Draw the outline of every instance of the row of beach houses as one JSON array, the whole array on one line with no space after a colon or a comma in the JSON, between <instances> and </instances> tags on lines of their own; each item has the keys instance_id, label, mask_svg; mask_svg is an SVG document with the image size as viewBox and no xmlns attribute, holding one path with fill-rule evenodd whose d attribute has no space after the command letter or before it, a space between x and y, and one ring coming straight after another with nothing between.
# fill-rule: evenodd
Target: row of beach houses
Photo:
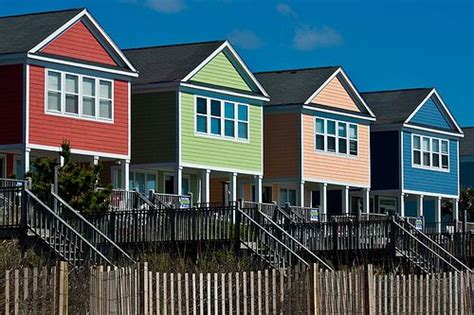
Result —
<instances>
[{"instance_id":1,"label":"row of beach houses","mask_svg":"<svg viewBox=\"0 0 474 315\"><path fill-rule=\"evenodd\" d=\"M35 158L49 156L59 159L60 144L66 139L70 141L74 160L88 164L101 164L104 168L104 181L112 183L116 188L184 195L191 194L194 202L219 203L242 199L257 202L287 204L317 208L322 219L331 214L368 213L397 213L402 216L421 217L441 228L441 222L458 218L458 200L460 193L460 169L465 170L466 185L474 185L474 134L470 129L464 156L460 158L460 146L464 133L436 89L430 87L361 93L341 66L335 66L254 73L227 40L127 49L120 49L86 9L70 10L0 17L0 80L2 88L0 95L0 177L23 177ZM442 209L447 203L454 216L444 219Z\"/></svg>"}]
</instances>

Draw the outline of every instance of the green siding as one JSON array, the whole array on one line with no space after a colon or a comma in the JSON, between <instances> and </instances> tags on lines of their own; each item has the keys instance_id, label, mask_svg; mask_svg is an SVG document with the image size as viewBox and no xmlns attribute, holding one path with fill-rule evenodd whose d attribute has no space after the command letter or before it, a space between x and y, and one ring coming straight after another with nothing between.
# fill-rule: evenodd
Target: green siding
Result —
<instances>
[{"instance_id":1,"label":"green siding","mask_svg":"<svg viewBox=\"0 0 474 315\"><path fill-rule=\"evenodd\" d=\"M262 106L249 104L249 142L241 142L218 138L214 138L195 135L194 116L194 94L181 92L181 158L183 163L189 163L209 166L209 168L216 167L246 170L254 172L262 172L262 160L263 156L262 149Z\"/></svg>"},{"instance_id":2,"label":"green siding","mask_svg":"<svg viewBox=\"0 0 474 315\"><path fill-rule=\"evenodd\" d=\"M238 89L246 91L253 91L250 87L234 66L230 60L225 54L224 52L221 52L216 56L195 75L190 79L193 81L201 82L209 84L217 85L225 87Z\"/></svg>"},{"instance_id":3,"label":"green siding","mask_svg":"<svg viewBox=\"0 0 474 315\"><path fill-rule=\"evenodd\" d=\"M176 162L176 92L154 92L156 93L138 94L132 94L132 135L131 139L132 143L132 164L155 163Z\"/></svg>"}]
</instances>

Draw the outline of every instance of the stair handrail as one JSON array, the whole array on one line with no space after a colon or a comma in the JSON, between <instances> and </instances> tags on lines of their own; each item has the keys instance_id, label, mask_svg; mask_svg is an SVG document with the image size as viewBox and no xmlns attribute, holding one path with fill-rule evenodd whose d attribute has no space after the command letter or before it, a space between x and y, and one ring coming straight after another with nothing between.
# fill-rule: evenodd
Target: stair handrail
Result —
<instances>
[{"instance_id":1,"label":"stair handrail","mask_svg":"<svg viewBox=\"0 0 474 315\"><path fill-rule=\"evenodd\" d=\"M240 215L242 215L248 219L249 221L275 241L289 252L305 265L309 266L308 262L307 262L293 250L285 244L279 239L267 230L257 222L249 215L243 211L238 207L237 206L237 211L238 211ZM239 237L240 239L240 234Z\"/></svg>"},{"instance_id":2,"label":"stair handrail","mask_svg":"<svg viewBox=\"0 0 474 315\"><path fill-rule=\"evenodd\" d=\"M64 206L85 224L92 229L96 233L103 237L105 241L119 251L121 255L127 259L131 264L135 263L135 261L119 246L100 230L92 224L78 211L76 210L66 202L57 194L52 191L51 195Z\"/></svg>"},{"instance_id":3,"label":"stair handrail","mask_svg":"<svg viewBox=\"0 0 474 315\"><path fill-rule=\"evenodd\" d=\"M270 207L277 211L278 213L282 214L284 218L290 222L293 221L291 217L284 211L282 209L276 202L270 203L262 203L247 201L243 201L243 203L244 207L248 207L245 205L248 205L252 207L255 207L263 213L263 214L272 219L272 215L265 213L265 211L262 211L262 207Z\"/></svg>"},{"instance_id":4,"label":"stair handrail","mask_svg":"<svg viewBox=\"0 0 474 315\"><path fill-rule=\"evenodd\" d=\"M409 222L405 220L404 221L402 217L402 221L406 223L409 227L415 231L415 233L420 235L434 245L443 252L449 256L451 257L449 258L453 260L457 263L470 272L472 272L472 271L469 267L459 260L453 255L448 251L441 246L424 233L416 228L416 227Z\"/></svg>"},{"instance_id":5,"label":"stair handrail","mask_svg":"<svg viewBox=\"0 0 474 315\"><path fill-rule=\"evenodd\" d=\"M28 189L24 188L24 192L32 198L50 214L69 230L74 234L92 250L106 262L114 267L114 264L106 257L99 251L86 239L72 227L56 213L52 210L44 203L33 193ZM26 222L25 222L32 231L36 233L32 227ZM54 248L53 249L57 252L64 257L63 255ZM25 204L24 207L28 207Z\"/></svg>"},{"instance_id":6,"label":"stair handrail","mask_svg":"<svg viewBox=\"0 0 474 315\"><path fill-rule=\"evenodd\" d=\"M416 237L408 230L399 223L397 222L395 218L393 218L392 221L397 227L406 233L413 239L420 244L429 251L433 254L435 255L445 263L452 268L457 272L461 272L461 271L457 269L457 268L444 258L431 248L425 244L420 240Z\"/></svg>"}]
</instances>

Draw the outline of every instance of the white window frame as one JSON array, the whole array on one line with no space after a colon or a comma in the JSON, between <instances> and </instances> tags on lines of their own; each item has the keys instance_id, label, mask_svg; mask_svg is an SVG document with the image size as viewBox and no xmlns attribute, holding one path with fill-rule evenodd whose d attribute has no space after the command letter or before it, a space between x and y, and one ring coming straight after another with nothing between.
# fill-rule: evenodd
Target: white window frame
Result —
<instances>
[{"instance_id":1,"label":"white window frame","mask_svg":"<svg viewBox=\"0 0 474 315\"><path fill-rule=\"evenodd\" d=\"M450 172L451 161L450 160L450 139L445 139L417 134L411 134L411 159L412 157L411 163L413 168L416 168L429 170L443 172ZM423 153L429 153L430 157L430 166L423 165ZM433 166L433 153L439 154L439 166ZM429 141L430 147L428 151L423 149L423 138L428 139ZM414 149L414 138L419 136L420 142L420 149ZM448 161L448 168L442 168L442 157L447 155ZM414 159L415 155L415 151L420 151L420 164L416 164ZM439 152L433 152L433 142L438 140L439 144ZM442 145L443 141L447 143L447 153L442 153Z\"/></svg>"},{"instance_id":2,"label":"white window frame","mask_svg":"<svg viewBox=\"0 0 474 315\"><path fill-rule=\"evenodd\" d=\"M205 97L206 96L194 95L194 131L196 136L209 137L209 138L230 140L231 141L247 143L250 142L250 109L249 105L244 103L236 102L215 98ZM220 135L211 133L211 118L218 118L211 115L211 101L216 101L220 102L221 107L220 126ZM247 123L247 138L238 138L238 122L243 122ZM234 121L234 137L228 136L225 135L225 120L231 121L230 120ZM234 119L225 118L225 103L230 103L234 104ZM207 132L198 131L197 116L206 117L207 128ZM206 114L202 114L197 112L197 102L198 98L206 99ZM238 109L240 105L247 107L247 121L240 120L238 116Z\"/></svg>"},{"instance_id":3,"label":"white window frame","mask_svg":"<svg viewBox=\"0 0 474 315\"><path fill-rule=\"evenodd\" d=\"M342 157L357 158L359 157L360 149L359 142L360 144L360 129L358 124L332 119L325 118L321 117L315 117L314 122L314 150L319 153L329 154L333 155L337 155ZM318 135L324 135L324 150L318 149L316 137ZM328 150L328 137L335 137L335 152ZM339 139L346 139L346 153L339 153ZM335 122L335 135L328 135L328 121ZM346 137L340 137L339 134L338 127L340 123L345 124L346 128ZM350 154L350 141L357 141L357 155ZM355 126L357 129L357 139L350 139L350 126ZM324 123L324 133L317 132L317 120L322 120Z\"/></svg>"},{"instance_id":4,"label":"white window frame","mask_svg":"<svg viewBox=\"0 0 474 315\"><path fill-rule=\"evenodd\" d=\"M45 83L44 108L45 114L91 121L109 123L114 123L114 81L109 79L93 76L52 69L45 69ZM66 91L66 75L70 75L78 77L78 114L72 113L65 112L66 102L66 94L72 94ZM60 93L60 104L61 110L59 111L48 109L49 73L52 72L59 73L61 82L61 91L51 90ZM83 114L83 97L91 97L83 94L83 78L95 79L95 116L92 116ZM106 99L111 101L111 118L100 117L100 100L105 98L100 97L100 81L109 82L111 87L111 99Z\"/></svg>"}]
</instances>

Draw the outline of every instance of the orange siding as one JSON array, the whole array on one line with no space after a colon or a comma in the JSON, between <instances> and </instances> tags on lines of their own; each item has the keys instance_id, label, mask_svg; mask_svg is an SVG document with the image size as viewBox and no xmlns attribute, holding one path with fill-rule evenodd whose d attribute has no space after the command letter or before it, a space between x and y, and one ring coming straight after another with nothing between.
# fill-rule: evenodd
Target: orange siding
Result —
<instances>
[{"instance_id":1,"label":"orange siding","mask_svg":"<svg viewBox=\"0 0 474 315\"><path fill-rule=\"evenodd\" d=\"M55 39L42 50L42 52L58 55L90 61L111 65L117 65L108 53L95 37L89 30L82 21L79 21Z\"/></svg>"},{"instance_id":2,"label":"orange siding","mask_svg":"<svg viewBox=\"0 0 474 315\"><path fill-rule=\"evenodd\" d=\"M37 66L30 66L30 86L29 129L30 143L35 144L59 147L65 138L70 140L72 149L78 149L125 155L128 155L128 82L114 80L114 123L109 123L92 121L88 120L51 115L45 113L45 68Z\"/></svg>"},{"instance_id":3,"label":"orange siding","mask_svg":"<svg viewBox=\"0 0 474 315\"><path fill-rule=\"evenodd\" d=\"M314 117L309 115L304 115L304 138L303 142L304 148L304 178L316 178L319 180L324 180L336 182L357 184L363 186L368 186L370 181L369 148L369 128L365 125L359 125L359 155L356 157L342 157L334 154L315 152Z\"/></svg>"},{"instance_id":4,"label":"orange siding","mask_svg":"<svg viewBox=\"0 0 474 315\"><path fill-rule=\"evenodd\" d=\"M271 177L293 177L298 175L299 163L299 136L300 129L298 113L282 113L280 114L264 114L264 175L266 178Z\"/></svg>"},{"instance_id":5,"label":"orange siding","mask_svg":"<svg viewBox=\"0 0 474 315\"><path fill-rule=\"evenodd\" d=\"M331 106L347 110L356 111L360 111L355 103L342 85L340 80L336 77L330 81L326 86L311 102L323 105Z\"/></svg>"}]
</instances>

